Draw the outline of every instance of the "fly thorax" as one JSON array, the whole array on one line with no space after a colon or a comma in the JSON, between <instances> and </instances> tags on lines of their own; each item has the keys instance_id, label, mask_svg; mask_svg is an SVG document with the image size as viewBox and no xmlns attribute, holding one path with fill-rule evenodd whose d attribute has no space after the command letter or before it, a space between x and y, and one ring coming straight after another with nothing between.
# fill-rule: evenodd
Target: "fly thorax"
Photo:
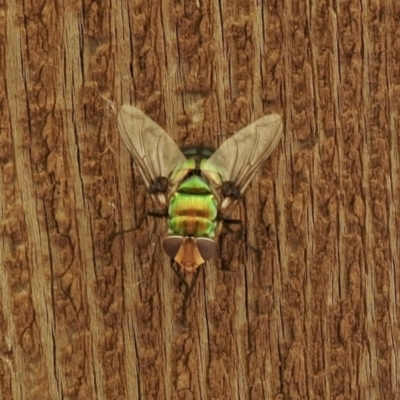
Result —
<instances>
[{"instance_id":1,"label":"fly thorax","mask_svg":"<svg viewBox=\"0 0 400 400\"><path fill-rule=\"evenodd\" d=\"M185 193L203 195L212 194L210 186L204 181L204 179L200 176L195 174L188 177L179 185L178 190L179 193Z\"/></svg>"}]
</instances>

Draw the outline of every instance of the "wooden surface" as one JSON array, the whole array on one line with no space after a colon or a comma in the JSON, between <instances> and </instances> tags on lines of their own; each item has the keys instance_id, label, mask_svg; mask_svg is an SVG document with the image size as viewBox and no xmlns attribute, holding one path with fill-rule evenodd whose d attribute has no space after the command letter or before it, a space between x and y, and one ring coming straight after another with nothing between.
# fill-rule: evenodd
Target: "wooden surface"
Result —
<instances>
[{"instance_id":1,"label":"wooden surface","mask_svg":"<svg viewBox=\"0 0 400 400\"><path fill-rule=\"evenodd\" d=\"M206 0L96 1L0 0L0 399L340 399L400 399L400 273L399 258L400 202L399 197L400 8L399 1ZM179 315L183 297L180 286L160 245L166 222L148 218L140 230L113 238L113 233L134 227L141 215L152 207L140 176L118 135L115 116L104 99L120 104L133 103L162 125L180 145L198 144L215 147L239 129L270 111L280 112L285 120L285 137L252 184L234 217L244 220L244 235L228 233L221 238L220 252L203 270L189 306L187 330L183 327ZM244 242L261 250L260 258Z\"/></svg>"}]
</instances>

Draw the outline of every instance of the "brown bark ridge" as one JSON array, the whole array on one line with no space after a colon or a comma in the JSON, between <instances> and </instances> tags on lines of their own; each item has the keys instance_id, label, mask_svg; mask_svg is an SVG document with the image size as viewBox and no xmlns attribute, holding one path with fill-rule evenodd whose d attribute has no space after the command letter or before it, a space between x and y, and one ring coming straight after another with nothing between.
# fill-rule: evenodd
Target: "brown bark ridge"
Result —
<instances>
[{"instance_id":1,"label":"brown bark ridge","mask_svg":"<svg viewBox=\"0 0 400 400\"><path fill-rule=\"evenodd\" d=\"M393 0L322 1L101 0L0 0L0 399L14 399L400 399L400 283L399 260L400 202L399 198L400 2ZM203 268L188 309L188 327L181 326L180 311L184 295L160 244L167 222L148 218L139 230L114 237L113 233L134 227L141 215L153 207L140 176L116 129L116 118L104 99L136 105L163 126L179 145L199 144L215 147L239 129L270 111L280 112L286 121L284 139L250 186L234 217L244 220L244 241L262 251L258 257L236 233L221 236L219 254Z\"/></svg>"}]
</instances>

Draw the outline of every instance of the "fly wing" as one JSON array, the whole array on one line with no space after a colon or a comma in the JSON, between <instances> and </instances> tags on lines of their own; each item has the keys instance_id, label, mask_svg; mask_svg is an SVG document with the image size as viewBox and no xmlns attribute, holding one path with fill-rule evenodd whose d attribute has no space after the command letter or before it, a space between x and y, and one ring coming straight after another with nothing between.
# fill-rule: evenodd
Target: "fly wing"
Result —
<instances>
[{"instance_id":1,"label":"fly wing","mask_svg":"<svg viewBox=\"0 0 400 400\"><path fill-rule=\"evenodd\" d=\"M134 106L125 104L121 108L118 115L118 127L121 137L138 166L147 188L156 201L158 206L165 208L166 204L166 196L174 189L170 186L175 186L171 179L172 172L187 160L171 137L155 122L140 110Z\"/></svg>"},{"instance_id":2,"label":"fly wing","mask_svg":"<svg viewBox=\"0 0 400 400\"><path fill-rule=\"evenodd\" d=\"M281 116L275 113L263 117L239 131L223 143L211 157L203 163L202 168L203 177L207 180L211 187L213 192L221 203L220 209L223 215L229 215L235 205L237 200L241 198L244 192L254 175L276 147L282 137L283 129L283 125Z\"/></svg>"}]
</instances>

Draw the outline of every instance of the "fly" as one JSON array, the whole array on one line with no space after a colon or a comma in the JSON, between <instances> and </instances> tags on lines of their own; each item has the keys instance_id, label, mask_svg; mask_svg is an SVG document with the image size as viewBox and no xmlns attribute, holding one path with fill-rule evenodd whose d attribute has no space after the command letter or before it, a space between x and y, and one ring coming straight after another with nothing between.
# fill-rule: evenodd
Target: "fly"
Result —
<instances>
[{"instance_id":1,"label":"fly","mask_svg":"<svg viewBox=\"0 0 400 400\"><path fill-rule=\"evenodd\" d=\"M282 118L275 113L264 116L242 129L227 140L214 152L209 150L192 148L181 151L171 137L155 122L136 107L129 105L123 105L118 115L118 128L124 142L136 163L155 206L160 212L148 214L165 216L168 221L168 230L163 241L163 247L168 256L180 266L180 273L195 273L191 287L185 283L187 287L184 303L184 314L186 310L186 302L198 275L199 267L215 255L217 248L217 241L222 229L223 222L227 220L238 201L242 198L245 190L253 177L278 144L282 136L283 130Z\"/></svg>"}]
</instances>

